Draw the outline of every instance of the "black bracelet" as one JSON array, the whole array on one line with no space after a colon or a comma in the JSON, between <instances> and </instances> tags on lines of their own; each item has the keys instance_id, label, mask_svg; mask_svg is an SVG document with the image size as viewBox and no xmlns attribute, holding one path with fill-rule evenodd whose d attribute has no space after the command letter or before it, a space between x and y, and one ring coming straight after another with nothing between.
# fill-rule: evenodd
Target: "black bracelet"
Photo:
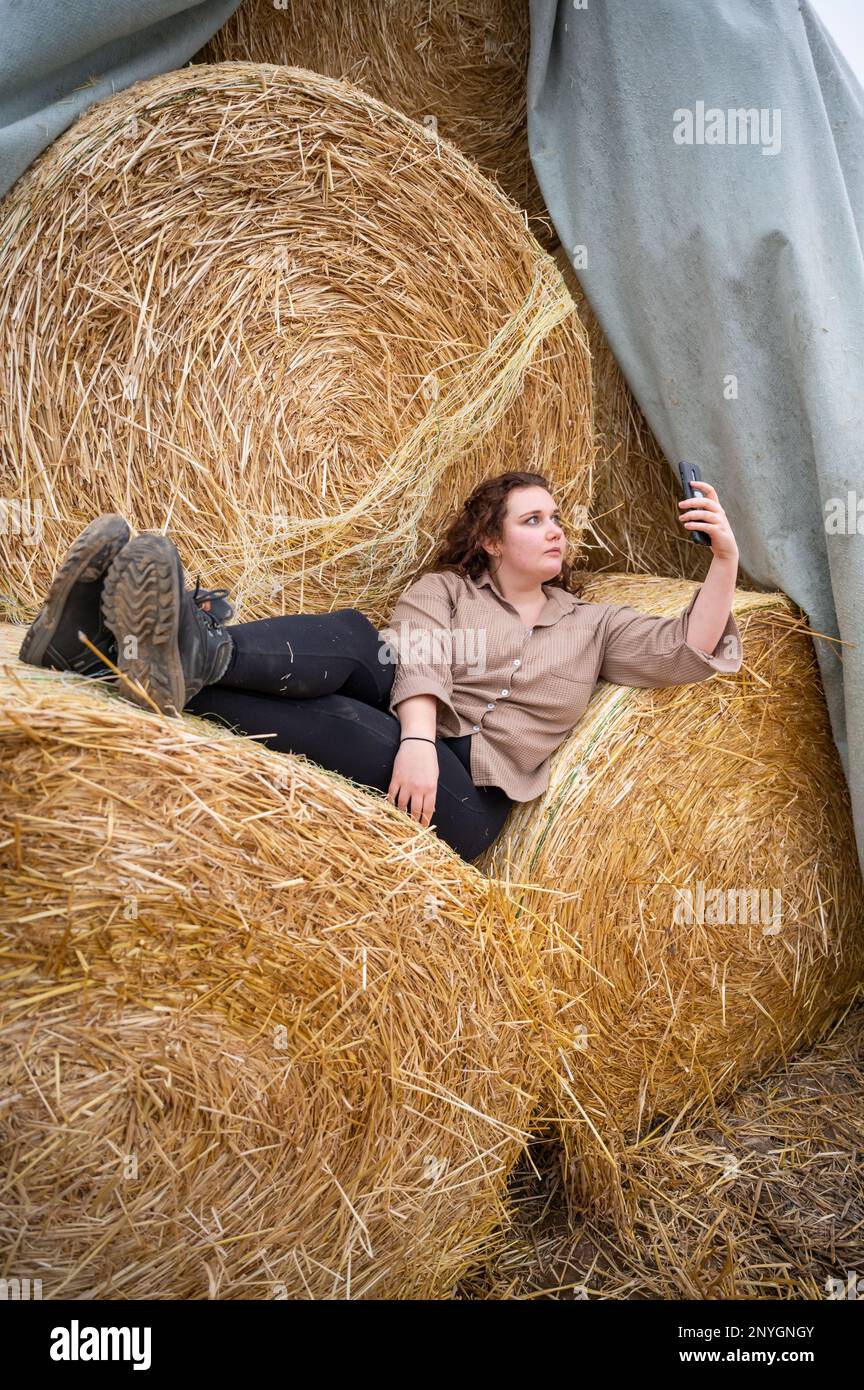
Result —
<instances>
[{"instance_id":1,"label":"black bracelet","mask_svg":"<svg viewBox=\"0 0 864 1390\"><path fill-rule=\"evenodd\" d=\"M420 741L427 741L434 744L437 742L433 739L428 739L421 736L405 736L400 740L400 744L409 739L414 739Z\"/></svg>"}]
</instances>

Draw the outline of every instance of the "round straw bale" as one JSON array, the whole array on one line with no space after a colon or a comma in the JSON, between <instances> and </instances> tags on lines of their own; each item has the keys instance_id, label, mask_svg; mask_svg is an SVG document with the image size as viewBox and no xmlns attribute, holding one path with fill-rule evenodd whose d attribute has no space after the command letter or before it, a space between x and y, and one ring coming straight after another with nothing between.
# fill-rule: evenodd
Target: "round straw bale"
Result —
<instances>
[{"instance_id":1,"label":"round straw bale","mask_svg":"<svg viewBox=\"0 0 864 1390\"><path fill-rule=\"evenodd\" d=\"M356 0L324 10L313 0L295 0L278 8L269 0L241 0L240 6L197 56L197 60L209 63L243 60L300 66L346 80L424 124L456 145L528 212L529 228L544 246L557 239L528 155L526 81L530 44L529 8L522 0L458 0L374 0Z\"/></svg>"},{"instance_id":2,"label":"round straw bale","mask_svg":"<svg viewBox=\"0 0 864 1390\"><path fill-rule=\"evenodd\" d=\"M863 895L846 783L831 732L808 628L786 596L738 592L732 607L743 636L744 661L740 672L658 690L599 683L583 719L553 757L549 788L542 798L517 807L479 867L495 862L498 873L548 922L547 969L557 1027L569 1035L558 1052L558 1082L549 1103L564 1142L564 1159L579 1198L606 1205L621 1201L626 1161L649 1131L762 1072L818 1036L860 987L864 972ZM686 580L599 575L587 594L593 602L625 604L662 616L680 613L694 589Z\"/></svg>"},{"instance_id":3,"label":"round straw bale","mask_svg":"<svg viewBox=\"0 0 864 1390\"><path fill-rule=\"evenodd\" d=\"M104 684L12 662L23 632L5 627L0 665L0 870L2 874L0 1036L7 1103L0 1111L0 1222L18 1267L39 1272L46 1298L446 1298L460 1273L498 1240L508 1171L524 1144L543 1069L545 999L530 944L503 892L385 799L300 757L282 756L204 720L169 721L122 700Z\"/></svg>"},{"instance_id":4,"label":"round straw bale","mask_svg":"<svg viewBox=\"0 0 864 1390\"><path fill-rule=\"evenodd\" d=\"M30 620L67 544L97 511L117 510L138 528L169 529L207 583L229 585L245 616L360 604L373 622L385 622L390 605L435 549L445 518L479 479L512 468L537 468L553 480L562 504L587 505L591 470L590 367L584 333L559 270L528 233L517 209L458 151L352 86L301 69L228 63L182 69L135 85L88 111L19 180L0 209L0 492L25 509L28 525L0 530L0 553L13 617Z\"/></svg>"},{"instance_id":5,"label":"round straw bale","mask_svg":"<svg viewBox=\"0 0 864 1390\"><path fill-rule=\"evenodd\" d=\"M552 253L569 289L590 344L592 363L592 388L596 454L589 522L591 536L585 544L580 563L588 569L690 578L702 582L712 559L708 548L692 543L678 521L681 484L653 433L627 383L603 331L583 291L564 248L558 243ZM770 591L739 566L739 587L760 592Z\"/></svg>"},{"instance_id":6,"label":"round straw bale","mask_svg":"<svg viewBox=\"0 0 864 1390\"><path fill-rule=\"evenodd\" d=\"M864 1150L864 1011L859 1005L813 1047L740 1089L719 1106L706 1108L697 1123L685 1123L642 1144L628 1166L629 1228L573 1212L553 1143L535 1142L515 1167L509 1186L514 1217L509 1246L497 1251L490 1267L481 1267L460 1284L457 1297L494 1300L532 1297L540 1293L591 1298L786 1300L848 1298L849 1272L864 1268L864 1173L859 1156Z\"/></svg>"}]
</instances>

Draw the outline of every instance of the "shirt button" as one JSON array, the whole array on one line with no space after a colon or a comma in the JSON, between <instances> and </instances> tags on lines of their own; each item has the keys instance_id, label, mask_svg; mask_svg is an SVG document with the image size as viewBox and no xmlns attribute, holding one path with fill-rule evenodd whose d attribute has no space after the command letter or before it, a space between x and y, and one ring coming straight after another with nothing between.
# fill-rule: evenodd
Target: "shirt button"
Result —
<instances>
[{"instance_id":1,"label":"shirt button","mask_svg":"<svg viewBox=\"0 0 864 1390\"><path fill-rule=\"evenodd\" d=\"M500 693L501 693L501 696L506 696L509 694L509 690L507 688L503 688Z\"/></svg>"},{"instance_id":2,"label":"shirt button","mask_svg":"<svg viewBox=\"0 0 864 1390\"><path fill-rule=\"evenodd\" d=\"M514 659L513 663L514 667L518 667L521 663L520 659Z\"/></svg>"},{"instance_id":3,"label":"shirt button","mask_svg":"<svg viewBox=\"0 0 864 1390\"><path fill-rule=\"evenodd\" d=\"M490 710L494 708L494 702L489 702L491 703L487 703L487 710Z\"/></svg>"},{"instance_id":4,"label":"shirt button","mask_svg":"<svg viewBox=\"0 0 864 1390\"><path fill-rule=\"evenodd\" d=\"M473 728L473 732L479 732L480 730L480 726L478 725L474 725Z\"/></svg>"}]
</instances>

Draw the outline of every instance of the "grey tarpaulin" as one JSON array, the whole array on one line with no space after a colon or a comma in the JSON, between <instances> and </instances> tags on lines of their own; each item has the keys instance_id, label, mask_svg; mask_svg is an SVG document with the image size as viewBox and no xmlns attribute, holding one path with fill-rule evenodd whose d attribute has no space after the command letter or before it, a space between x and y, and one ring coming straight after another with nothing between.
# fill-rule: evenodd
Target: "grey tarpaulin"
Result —
<instances>
[{"instance_id":1,"label":"grey tarpaulin","mask_svg":"<svg viewBox=\"0 0 864 1390\"><path fill-rule=\"evenodd\" d=\"M0 197L6 192L37 155L88 107L135 82L183 66L238 7L239 0L205 0L197 5L189 0L0 0Z\"/></svg>"},{"instance_id":2,"label":"grey tarpaulin","mask_svg":"<svg viewBox=\"0 0 864 1390\"><path fill-rule=\"evenodd\" d=\"M814 638L834 735L850 783L859 856L864 869L864 306L864 91L807 0L531 0L531 45L527 98L530 154L551 218L622 371L676 475L678 460L696 462L716 488L737 538L742 564L757 581L784 591L805 611L814 630L850 645ZM748 144L734 111L755 107L760 121L747 126Z\"/></svg>"}]
</instances>

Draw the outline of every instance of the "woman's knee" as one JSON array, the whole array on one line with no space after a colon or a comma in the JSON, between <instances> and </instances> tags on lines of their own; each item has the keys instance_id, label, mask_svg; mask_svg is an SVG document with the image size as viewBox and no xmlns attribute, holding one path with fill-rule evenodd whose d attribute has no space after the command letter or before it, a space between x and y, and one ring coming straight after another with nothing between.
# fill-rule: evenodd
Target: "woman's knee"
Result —
<instances>
[{"instance_id":1,"label":"woman's knee","mask_svg":"<svg viewBox=\"0 0 864 1390\"><path fill-rule=\"evenodd\" d=\"M354 608L345 608L347 609L336 610L341 624L350 638L359 645L375 643L376 648L381 639L377 630L369 618L361 610Z\"/></svg>"},{"instance_id":2,"label":"woman's knee","mask_svg":"<svg viewBox=\"0 0 864 1390\"><path fill-rule=\"evenodd\" d=\"M379 698L382 702L389 694L392 688L395 671L391 662L381 659L382 651L388 650L388 645L372 622L361 610L351 608L338 611L348 649L365 667L375 681Z\"/></svg>"}]
</instances>

